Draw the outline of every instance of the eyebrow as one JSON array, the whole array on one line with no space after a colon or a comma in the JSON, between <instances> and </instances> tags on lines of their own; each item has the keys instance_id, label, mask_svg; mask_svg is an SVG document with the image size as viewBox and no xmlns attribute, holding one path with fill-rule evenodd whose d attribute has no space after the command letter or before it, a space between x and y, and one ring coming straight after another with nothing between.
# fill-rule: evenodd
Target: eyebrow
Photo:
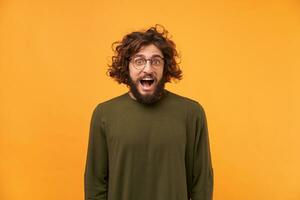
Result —
<instances>
[{"instance_id":1,"label":"eyebrow","mask_svg":"<svg viewBox=\"0 0 300 200\"><path fill-rule=\"evenodd\" d=\"M162 56L158 54L155 54L153 55L149 58L153 58L158 57L164 59L164 57L162 57ZM146 57L142 54L137 54L134 56L132 57L141 57L145 58Z\"/></svg>"}]
</instances>

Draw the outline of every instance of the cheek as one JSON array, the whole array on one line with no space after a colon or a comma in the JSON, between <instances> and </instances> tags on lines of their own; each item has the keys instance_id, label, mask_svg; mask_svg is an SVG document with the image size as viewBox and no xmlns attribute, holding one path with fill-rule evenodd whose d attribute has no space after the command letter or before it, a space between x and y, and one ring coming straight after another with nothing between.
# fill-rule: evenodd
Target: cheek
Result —
<instances>
[{"instance_id":1,"label":"cheek","mask_svg":"<svg viewBox=\"0 0 300 200\"><path fill-rule=\"evenodd\" d=\"M163 69L164 71L163 67L161 70L160 68L157 72L157 75L159 79L163 76L163 71L164 73Z\"/></svg>"}]
</instances>

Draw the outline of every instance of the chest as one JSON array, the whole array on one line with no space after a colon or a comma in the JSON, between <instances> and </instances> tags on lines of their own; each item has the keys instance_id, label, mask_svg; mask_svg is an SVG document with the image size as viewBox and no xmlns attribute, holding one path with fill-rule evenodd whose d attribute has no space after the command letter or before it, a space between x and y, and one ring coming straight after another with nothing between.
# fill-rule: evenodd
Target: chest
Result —
<instances>
[{"instance_id":1,"label":"chest","mask_svg":"<svg viewBox=\"0 0 300 200\"><path fill-rule=\"evenodd\" d=\"M162 150L171 151L180 148L184 148L186 144L186 124L184 116L180 113L124 113L116 115L112 119L107 122L106 130L106 134L109 147L114 148L120 148L128 150L137 151L146 150Z\"/></svg>"}]
</instances>

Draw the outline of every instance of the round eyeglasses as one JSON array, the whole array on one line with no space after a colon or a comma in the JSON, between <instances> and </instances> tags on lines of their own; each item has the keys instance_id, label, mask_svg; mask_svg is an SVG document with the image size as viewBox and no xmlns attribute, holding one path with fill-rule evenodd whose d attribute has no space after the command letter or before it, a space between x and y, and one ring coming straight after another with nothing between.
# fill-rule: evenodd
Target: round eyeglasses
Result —
<instances>
[{"instance_id":1,"label":"round eyeglasses","mask_svg":"<svg viewBox=\"0 0 300 200\"><path fill-rule=\"evenodd\" d=\"M151 67L156 68L162 67L164 63L164 58L163 58L159 56L155 56L155 57L147 59L143 57L133 57L131 60L133 65L136 69L140 70L144 69L148 61L150 62Z\"/></svg>"}]
</instances>

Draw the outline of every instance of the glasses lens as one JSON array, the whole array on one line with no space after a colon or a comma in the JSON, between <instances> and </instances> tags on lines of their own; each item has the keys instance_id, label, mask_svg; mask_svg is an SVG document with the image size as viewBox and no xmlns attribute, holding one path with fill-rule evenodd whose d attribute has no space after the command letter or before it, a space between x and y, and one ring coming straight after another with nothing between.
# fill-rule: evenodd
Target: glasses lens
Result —
<instances>
[{"instance_id":1,"label":"glasses lens","mask_svg":"<svg viewBox=\"0 0 300 200\"><path fill-rule=\"evenodd\" d=\"M163 60L160 58L154 58L152 59L151 60L151 64L156 67L158 67L162 65L163 64Z\"/></svg>"},{"instance_id":2,"label":"glasses lens","mask_svg":"<svg viewBox=\"0 0 300 200\"><path fill-rule=\"evenodd\" d=\"M146 61L144 58L136 57L138 58L134 58L133 62L135 66L136 67L141 68L145 65Z\"/></svg>"}]
</instances>

